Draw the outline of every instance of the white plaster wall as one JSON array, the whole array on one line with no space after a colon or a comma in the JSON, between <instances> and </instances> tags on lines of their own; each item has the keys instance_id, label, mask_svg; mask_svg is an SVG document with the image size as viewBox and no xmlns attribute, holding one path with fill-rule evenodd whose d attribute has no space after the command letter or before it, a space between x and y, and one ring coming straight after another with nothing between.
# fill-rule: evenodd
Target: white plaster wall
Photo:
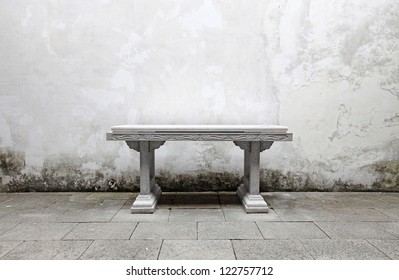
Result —
<instances>
[{"instance_id":1,"label":"white plaster wall","mask_svg":"<svg viewBox=\"0 0 399 280\"><path fill-rule=\"evenodd\" d=\"M321 185L340 180L349 183L371 185L378 177L369 167L381 161L399 161L399 3L395 0L328 1L324 0L240 0L101 0L16 1L6 0L0 2L0 149L23 152L25 161L23 173L39 174L44 167L58 169L61 163L78 162L82 176L100 172L107 177L138 170L138 155L123 143L105 142L105 134L113 124L286 124L295 135L293 143L276 143L261 158L263 168L299 174ZM183 173L213 171L241 172L243 152L231 143L196 143L168 143L157 151L157 167L175 173ZM10 175L2 183L10 180Z\"/></svg>"}]
</instances>

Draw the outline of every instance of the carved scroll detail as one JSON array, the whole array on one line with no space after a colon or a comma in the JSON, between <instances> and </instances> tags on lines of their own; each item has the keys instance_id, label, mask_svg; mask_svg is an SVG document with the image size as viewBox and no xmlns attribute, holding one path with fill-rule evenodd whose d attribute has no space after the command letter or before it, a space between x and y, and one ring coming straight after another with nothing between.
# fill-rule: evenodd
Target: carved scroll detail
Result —
<instances>
[{"instance_id":1,"label":"carved scroll detail","mask_svg":"<svg viewBox=\"0 0 399 280\"><path fill-rule=\"evenodd\" d=\"M107 136L107 140L122 141L273 141L292 141L292 134L289 133L285 134L116 134L109 133Z\"/></svg>"},{"instance_id":2,"label":"carved scroll detail","mask_svg":"<svg viewBox=\"0 0 399 280\"><path fill-rule=\"evenodd\" d=\"M233 141L235 145L239 146L242 150L250 151L250 142L252 141ZM272 146L273 142L274 141L261 141L260 152L264 151L264 150L268 149Z\"/></svg>"},{"instance_id":3,"label":"carved scroll detail","mask_svg":"<svg viewBox=\"0 0 399 280\"><path fill-rule=\"evenodd\" d=\"M132 149L138 152L140 152L140 141L129 141L131 140L127 141L126 142L130 149ZM150 144L150 151L160 148L165 142L166 141L151 141Z\"/></svg>"}]
</instances>

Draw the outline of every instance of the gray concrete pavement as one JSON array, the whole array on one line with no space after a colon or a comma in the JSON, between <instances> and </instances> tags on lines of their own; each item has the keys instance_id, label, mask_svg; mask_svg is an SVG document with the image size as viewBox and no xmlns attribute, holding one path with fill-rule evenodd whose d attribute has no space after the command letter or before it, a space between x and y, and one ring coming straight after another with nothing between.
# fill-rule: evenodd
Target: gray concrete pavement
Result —
<instances>
[{"instance_id":1,"label":"gray concrete pavement","mask_svg":"<svg viewBox=\"0 0 399 280\"><path fill-rule=\"evenodd\" d=\"M262 194L271 207L269 214L246 214L233 193L225 192L211 192L207 193L165 193L154 214L130 214L130 205L137 194L123 193L0 193L0 259L7 259L161 259L337 259L399 259L399 193L315 193L307 192L289 193L279 192Z\"/></svg>"}]
</instances>

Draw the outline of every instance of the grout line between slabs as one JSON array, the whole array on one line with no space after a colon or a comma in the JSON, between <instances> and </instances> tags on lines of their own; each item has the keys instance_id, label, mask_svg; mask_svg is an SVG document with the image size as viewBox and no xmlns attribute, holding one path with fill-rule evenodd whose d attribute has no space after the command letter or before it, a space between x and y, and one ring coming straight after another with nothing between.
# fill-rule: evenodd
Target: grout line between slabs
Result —
<instances>
[{"instance_id":1,"label":"grout line between slabs","mask_svg":"<svg viewBox=\"0 0 399 280\"><path fill-rule=\"evenodd\" d=\"M136 222L136 224L133 230L128 239L128 240L132 240L132 237L134 233L138 226L139 222Z\"/></svg>"},{"instance_id":2,"label":"grout line between slabs","mask_svg":"<svg viewBox=\"0 0 399 280\"><path fill-rule=\"evenodd\" d=\"M81 254L77 259L77 260L81 260L81 258L92 245L93 244L95 240L92 240L90 244L89 243L89 247L88 245L87 247Z\"/></svg>"},{"instance_id":3,"label":"grout line between slabs","mask_svg":"<svg viewBox=\"0 0 399 280\"><path fill-rule=\"evenodd\" d=\"M321 228L318 224L313 221L311 222L318 228L331 240L332 238L326 233L324 229Z\"/></svg>"},{"instance_id":4,"label":"grout line between slabs","mask_svg":"<svg viewBox=\"0 0 399 280\"><path fill-rule=\"evenodd\" d=\"M373 247L383 254L384 255L391 260L393 259L383 251L376 246L367 239L363 239Z\"/></svg>"},{"instance_id":5,"label":"grout line between slabs","mask_svg":"<svg viewBox=\"0 0 399 280\"><path fill-rule=\"evenodd\" d=\"M232 247L235 260L237 260L237 257L235 249L233 244L233 240L231 238L230 241Z\"/></svg>"},{"instance_id":6,"label":"grout line between slabs","mask_svg":"<svg viewBox=\"0 0 399 280\"><path fill-rule=\"evenodd\" d=\"M160 254L163 246L164 240L163 238L161 241L161 244L157 255L156 260L159 260Z\"/></svg>"}]
</instances>

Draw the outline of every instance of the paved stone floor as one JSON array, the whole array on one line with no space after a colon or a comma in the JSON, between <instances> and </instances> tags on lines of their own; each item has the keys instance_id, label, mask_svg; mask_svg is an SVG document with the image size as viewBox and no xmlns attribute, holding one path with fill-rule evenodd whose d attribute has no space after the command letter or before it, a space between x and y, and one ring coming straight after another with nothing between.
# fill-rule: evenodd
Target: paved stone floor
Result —
<instances>
[{"instance_id":1,"label":"paved stone floor","mask_svg":"<svg viewBox=\"0 0 399 280\"><path fill-rule=\"evenodd\" d=\"M137 194L127 193L0 193L0 259L125 259L274 259L294 260L303 259L399 259L399 193L313 193L307 192L289 193L279 192L262 194L272 209L268 214L246 214L237 200L234 193L212 192L208 193L164 193L161 201L154 214L130 214L130 206Z\"/></svg>"}]
</instances>

